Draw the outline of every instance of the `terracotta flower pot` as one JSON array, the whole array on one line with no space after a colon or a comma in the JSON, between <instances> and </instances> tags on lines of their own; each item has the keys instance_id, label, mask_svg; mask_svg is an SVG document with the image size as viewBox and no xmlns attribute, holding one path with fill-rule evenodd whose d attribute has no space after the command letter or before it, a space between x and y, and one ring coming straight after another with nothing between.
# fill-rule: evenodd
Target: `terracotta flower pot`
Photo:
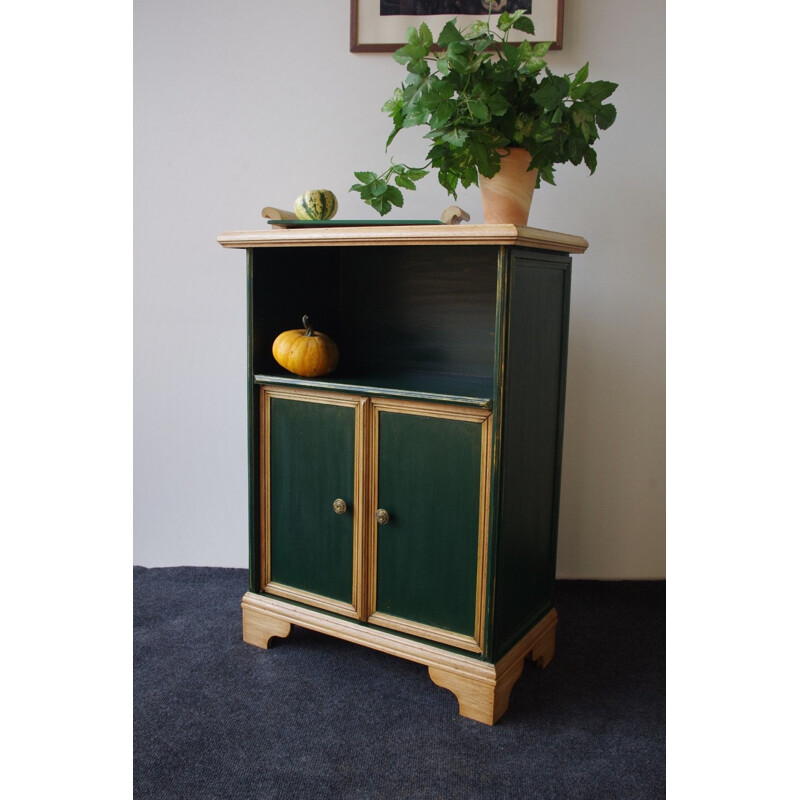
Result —
<instances>
[{"instance_id":1,"label":"terracotta flower pot","mask_svg":"<svg viewBox=\"0 0 800 800\"><path fill-rule=\"evenodd\" d=\"M531 155L523 148L508 148L508 154L501 157L501 169L493 178L479 177L485 223L510 223L522 226L527 225L533 193L537 178L538 170L527 171Z\"/></svg>"}]
</instances>

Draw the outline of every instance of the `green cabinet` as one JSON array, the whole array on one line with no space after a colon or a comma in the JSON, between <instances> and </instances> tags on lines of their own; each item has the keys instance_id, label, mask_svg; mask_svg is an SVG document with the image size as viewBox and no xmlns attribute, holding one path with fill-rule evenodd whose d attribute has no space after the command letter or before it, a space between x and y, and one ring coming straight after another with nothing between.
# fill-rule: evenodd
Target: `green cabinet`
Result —
<instances>
[{"instance_id":1,"label":"green cabinet","mask_svg":"<svg viewBox=\"0 0 800 800\"><path fill-rule=\"evenodd\" d=\"M553 604L564 409L571 254L583 252L587 243L579 237L508 225L296 228L222 234L222 245L247 249L250 500L250 590L242 600L244 640L264 647L297 624L424 664L434 682L456 694L461 714L492 725L503 713L525 657L546 665L554 654L557 615ZM303 378L281 369L271 356L271 343L280 332L297 327L303 314L339 345L338 369L325 377Z\"/></svg>"}]
</instances>

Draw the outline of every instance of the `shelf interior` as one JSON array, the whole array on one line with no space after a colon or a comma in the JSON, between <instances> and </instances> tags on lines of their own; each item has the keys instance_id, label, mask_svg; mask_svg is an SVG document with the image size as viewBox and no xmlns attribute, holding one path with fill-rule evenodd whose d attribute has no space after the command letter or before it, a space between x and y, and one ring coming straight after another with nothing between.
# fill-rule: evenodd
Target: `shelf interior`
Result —
<instances>
[{"instance_id":1,"label":"shelf interior","mask_svg":"<svg viewBox=\"0 0 800 800\"><path fill-rule=\"evenodd\" d=\"M416 397L490 407L494 395L498 248L486 246L434 247L386 247L376 248L345 247L253 249L252 254L252 373L257 383L272 383L378 395ZM302 316L308 315L313 328L331 337L339 348L339 365L332 375L309 380L292 375L276 363L270 350L275 337L284 330L300 329Z\"/></svg>"}]
</instances>

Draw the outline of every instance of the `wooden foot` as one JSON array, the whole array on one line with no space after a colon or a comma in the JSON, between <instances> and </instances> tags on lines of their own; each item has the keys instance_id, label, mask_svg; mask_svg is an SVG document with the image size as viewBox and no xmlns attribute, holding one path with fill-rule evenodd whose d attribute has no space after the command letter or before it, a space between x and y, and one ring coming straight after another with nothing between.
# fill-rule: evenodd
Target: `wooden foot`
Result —
<instances>
[{"instance_id":1,"label":"wooden foot","mask_svg":"<svg viewBox=\"0 0 800 800\"><path fill-rule=\"evenodd\" d=\"M264 611L243 605L242 609L243 625L243 640L248 643L268 650L270 640L275 636L284 638L290 634L291 624L285 620L275 617Z\"/></svg>"},{"instance_id":2,"label":"wooden foot","mask_svg":"<svg viewBox=\"0 0 800 800\"><path fill-rule=\"evenodd\" d=\"M495 724L508 709L512 689L522 673L527 656L544 668L554 656L557 613L553 610L492 668L490 674L472 674L466 669L451 670L437 666L429 666L429 675L434 683L453 692L458 700L461 715L489 725Z\"/></svg>"},{"instance_id":3,"label":"wooden foot","mask_svg":"<svg viewBox=\"0 0 800 800\"><path fill-rule=\"evenodd\" d=\"M459 704L460 715L490 725L498 721L508 708L512 688L522 673L524 659L520 657L500 679L488 680L429 666L429 674L433 682L455 694Z\"/></svg>"},{"instance_id":4,"label":"wooden foot","mask_svg":"<svg viewBox=\"0 0 800 800\"><path fill-rule=\"evenodd\" d=\"M541 668L545 668L553 659L555 652L556 630L556 622L557 618L553 618L552 623L541 630L540 635L533 644L527 656Z\"/></svg>"}]
</instances>

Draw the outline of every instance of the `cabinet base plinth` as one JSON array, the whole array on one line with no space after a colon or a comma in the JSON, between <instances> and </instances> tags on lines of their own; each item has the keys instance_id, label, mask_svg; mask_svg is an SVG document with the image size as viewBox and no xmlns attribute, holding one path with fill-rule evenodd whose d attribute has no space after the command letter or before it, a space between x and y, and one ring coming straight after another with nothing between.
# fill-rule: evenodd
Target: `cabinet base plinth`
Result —
<instances>
[{"instance_id":1,"label":"cabinet base plinth","mask_svg":"<svg viewBox=\"0 0 800 800\"><path fill-rule=\"evenodd\" d=\"M554 608L522 638L510 651L494 664L401 637L388 631L367 627L346 619L335 617L298 606L286 604L274 598L247 592L242 601L244 641L266 649L273 636L287 637L293 624L371 648L427 666L431 680L456 695L461 715L489 725L495 724L507 710L512 689L522 673L525 659L530 658L541 666L546 666L554 655L557 614Z\"/></svg>"}]
</instances>

